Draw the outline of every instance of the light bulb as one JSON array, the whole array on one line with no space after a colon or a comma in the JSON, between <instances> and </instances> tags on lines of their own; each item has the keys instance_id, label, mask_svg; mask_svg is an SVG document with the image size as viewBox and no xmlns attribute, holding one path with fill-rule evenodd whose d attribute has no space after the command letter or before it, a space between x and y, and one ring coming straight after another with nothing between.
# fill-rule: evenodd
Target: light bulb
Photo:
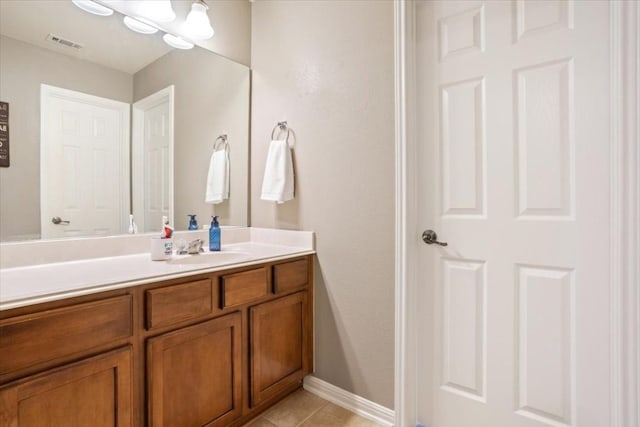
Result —
<instances>
[{"instance_id":1,"label":"light bulb","mask_svg":"<svg viewBox=\"0 0 640 427\"><path fill-rule=\"evenodd\" d=\"M193 38L198 39L208 39L212 37L215 32L211 26L209 18L207 14L208 7L201 1L195 1L192 5L191 10L186 19L184 26L184 32Z\"/></svg>"},{"instance_id":2,"label":"light bulb","mask_svg":"<svg viewBox=\"0 0 640 427\"><path fill-rule=\"evenodd\" d=\"M179 49L185 49L183 50L192 49L195 45L187 41L186 41L180 37L168 33L163 36L163 40L170 46Z\"/></svg>"},{"instance_id":3,"label":"light bulb","mask_svg":"<svg viewBox=\"0 0 640 427\"><path fill-rule=\"evenodd\" d=\"M172 22L176 17L176 15L172 8L170 0L143 0L139 5L138 14L153 22Z\"/></svg>"},{"instance_id":4,"label":"light bulb","mask_svg":"<svg viewBox=\"0 0 640 427\"><path fill-rule=\"evenodd\" d=\"M107 7L97 3L91 0L72 0L73 4L74 4L81 9L85 11L96 15L103 16L111 16L114 12L113 10Z\"/></svg>"},{"instance_id":5,"label":"light bulb","mask_svg":"<svg viewBox=\"0 0 640 427\"><path fill-rule=\"evenodd\" d=\"M138 19L127 16L126 15L123 19L124 24L131 30L143 34L155 34L158 30L157 28L143 21L143 19L139 18Z\"/></svg>"}]
</instances>

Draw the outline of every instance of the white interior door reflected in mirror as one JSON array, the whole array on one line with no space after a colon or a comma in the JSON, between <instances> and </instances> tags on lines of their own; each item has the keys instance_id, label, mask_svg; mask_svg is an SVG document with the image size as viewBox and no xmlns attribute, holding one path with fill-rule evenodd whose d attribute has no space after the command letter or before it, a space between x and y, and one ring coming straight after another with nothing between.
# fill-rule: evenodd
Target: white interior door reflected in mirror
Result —
<instances>
[{"instance_id":1,"label":"white interior door reflected in mirror","mask_svg":"<svg viewBox=\"0 0 640 427\"><path fill-rule=\"evenodd\" d=\"M43 238L113 235L126 231L129 209L129 169L122 166L128 164L129 152L129 104L109 99L47 85L41 85L41 229ZM64 218L68 224L51 221L56 217Z\"/></svg>"},{"instance_id":2,"label":"white interior door reflected in mirror","mask_svg":"<svg viewBox=\"0 0 640 427\"><path fill-rule=\"evenodd\" d=\"M10 103L11 112L11 140L20 142L11 145L12 167L0 168L0 243L44 238L41 225L40 114L40 85L45 84L120 101L131 105L169 86L174 85L175 103L173 165L173 226L179 231L188 228L187 214L197 214L199 219L211 218L212 206L204 203L203 196L211 147L214 137L227 133L234 162L230 180L230 199L216 206L216 213L225 225L247 226L248 222L249 182L249 108L250 73L249 68L200 47L187 51L172 49L158 36L144 36L129 30L122 22L123 16L117 12L109 17L98 17L79 10L72 2L43 0L15 1L0 1L0 90L2 101ZM85 47L77 49L53 40L48 34ZM69 220L63 212L55 212L45 217L49 227L54 216ZM132 191L128 208L134 207L140 196ZM119 165L131 178L131 162ZM109 172L109 180L119 179L120 169ZM67 191L59 187L56 192L62 197ZM114 234L128 233L128 225ZM183 19L191 5L187 3L185 13L179 14ZM135 222L139 225L143 218L136 215ZM132 139L133 128L126 131ZM219 46L227 46L228 42L222 41ZM246 9L235 5L231 9Z\"/></svg>"},{"instance_id":3,"label":"white interior door reflected in mirror","mask_svg":"<svg viewBox=\"0 0 640 427\"><path fill-rule=\"evenodd\" d=\"M175 224L173 216L173 181L174 115L174 86L171 85L133 104L133 119L132 136L133 140L132 159L132 192L137 195L133 202L133 214L141 232L161 231L162 217L166 216L171 224Z\"/></svg>"}]
</instances>

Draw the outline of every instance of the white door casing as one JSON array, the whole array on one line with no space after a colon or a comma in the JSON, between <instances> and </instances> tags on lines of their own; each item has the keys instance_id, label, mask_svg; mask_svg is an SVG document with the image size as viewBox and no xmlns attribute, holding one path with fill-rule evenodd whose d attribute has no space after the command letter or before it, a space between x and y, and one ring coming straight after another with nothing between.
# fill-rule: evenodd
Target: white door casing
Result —
<instances>
[{"instance_id":1,"label":"white door casing","mask_svg":"<svg viewBox=\"0 0 640 427\"><path fill-rule=\"evenodd\" d=\"M477 426L528 425L631 426L637 424L637 322L637 253L638 190L637 111L634 132L611 142L623 146L633 159L614 158L603 141L608 141L609 69L607 15L621 5L591 3L589 11L571 2L497 2L418 3L417 13L412 2L396 2L397 181L396 304L396 425L415 425L416 400L415 395L415 346L421 346L421 355L442 353L430 371L418 378L418 389L431 400L423 409L434 427L453 425ZM620 292L610 295L608 262L618 240L626 245ZM424 206L416 218L411 196L418 190L417 179L432 186L442 176L443 197L420 197L434 206ZM451 243L448 248L418 247L419 232L428 225ZM610 309L623 295L635 297L617 327L610 330ZM419 63L417 77L431 86L417 85L418 101L433 101L414 107L413 47L432 61ZM447 279L435 287L416 279L412 267L421 265ZM609 331L618 334L622 329L632 342L612 351L614 360L609 361ZM626 190L612 205L611 213L622 221L609 221L608 201L615 184ZM618 356L627 362L611 375L625 380L611 381L613 392L609 394L609 376ZM585 46L585 25L599 42ZM422 323L427 340L415 340L415 328ZM416 146L422 158L437 159L433 163L415 164ZM637 59L637 9L633 9L635 45ZM589 226L603 227L597 244ZM609 249L609 223L617 223ZM418 300L440 302L432 308L428 303L412 304L420 293ZM423 26L414 39L414 19ZM622 180L608 179L621 168ZM484 241L490 251L480 255ZM635 73L635 99L637 103L637 69ZM621 110L637 104L622 103ZM494 120L503 115L499 129ZM629 245L628 233L637 238ZM445 163L440 175L438 161ZM612 26L612 35L622 30Z\"/></svg>"},{"instance_id":2,"label":"white door casing","mask_svg":"<svg viewBox=\"0 0 640 427\"><path fill-rule=\"evenodd\" d=\"M640 5L637 1L611 2L611 157L610 162L612 166L611 215L610 233L612 238L611 253L612 324L611 333L611 351L613 356L612 377L612 425L616 427L640 426L640 184Z\"/></svg>"},{"instance_id":3,"label":"white door casing","mask_svg":"<svg viewBox=\"0 0 640 427\"><path fill-rule=\"evenodd\" d=\"M112 235L121 233L126 230L130 193L129 170L129 104L48 85L41 84L41 228L42 238ZM52 222L52 217L60 217L64 222L57 225Z\"/></svg>"},{"instance_id":4,"label":"white door casing","mask_svg":"<svg viewBox=\"0 0 640 427\"><path fill-rule=\"evenodd\" d=\"M141 232L161 231L162 217L167 216L171 224L174 224L173 189L174 105L174 86L171 85L133 104L133 145L132 156L133 192L136 196L133 201L133 216Z\"/></svg>"}]
</instances>

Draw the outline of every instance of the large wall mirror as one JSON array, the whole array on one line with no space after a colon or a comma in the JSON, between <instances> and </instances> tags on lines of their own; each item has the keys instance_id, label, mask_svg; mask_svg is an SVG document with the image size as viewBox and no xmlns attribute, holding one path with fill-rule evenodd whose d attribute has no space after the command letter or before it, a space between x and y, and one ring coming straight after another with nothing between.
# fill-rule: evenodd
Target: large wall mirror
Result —
<instances>
[{"instance_id":1,"label":"large wall mirror","mask_svg":"<svg viewBox=\"0 0 640 427\"><path fill-rule=\"evenodd\" d=\"M173 49L166 45L159 34L149 36L132 32L122 24L123 16L116 13L107 17L93 16L79 9L70 1L2 0L0 4L0 100L9 104L10 167L0 167L0 241L122 234L129 232L129 214L133 213L139 232L151 232L161 229L161 216L168 215L176 229L183 230L188 226L188 214L196 214L200 226L209 223L211 215L219 215L223 225L248 225L248 197L250 69L199 47L188 50ZM226 135L229 163L229 196L220 203L205 203L209 167L215 141L221 135Z\"/></svg>"}]
</instances>

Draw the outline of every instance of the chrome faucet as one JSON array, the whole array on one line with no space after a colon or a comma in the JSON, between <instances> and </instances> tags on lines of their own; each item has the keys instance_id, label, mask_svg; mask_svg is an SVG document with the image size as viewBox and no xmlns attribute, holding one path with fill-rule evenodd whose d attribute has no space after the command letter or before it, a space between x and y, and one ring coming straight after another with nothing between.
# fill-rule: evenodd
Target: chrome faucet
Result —
<instances>
[{"instance_id":1,"label":"chrome faucet","mask_svg":"<svg viewBox=\"0 0 640 427\"><path fill-rule=\"evenodd\" d=\"M202 239L195 239L188 244L187 253L190 254L200 254L198 253L204 252L203 246L204 242Z\"/></svg>"}]
</instances>

